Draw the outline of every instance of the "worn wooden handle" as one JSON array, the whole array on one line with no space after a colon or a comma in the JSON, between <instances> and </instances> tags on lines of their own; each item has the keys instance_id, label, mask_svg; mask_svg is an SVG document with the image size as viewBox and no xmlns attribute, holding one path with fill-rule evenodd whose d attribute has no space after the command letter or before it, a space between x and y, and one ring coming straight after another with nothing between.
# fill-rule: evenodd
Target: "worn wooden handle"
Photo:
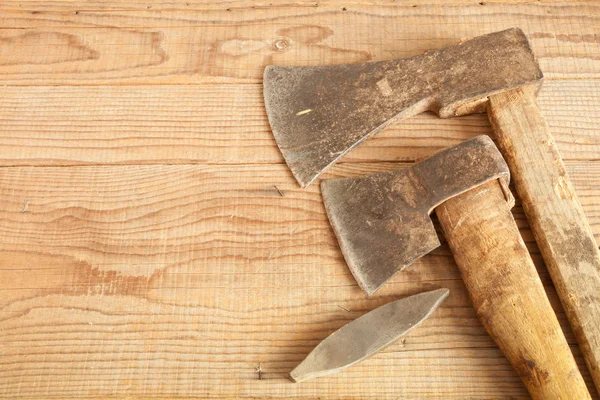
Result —
<instances>
[{"instance_id":1,"label":"worn wooden handle","mask_svg":"<svg viewBox=\"0 0 600 400\"><path fill-rule=\"evenodd\" d=\"M528 251L522 239L498 181L492 181L446 201L435 210L480 320L487 331L498 345L521 378L534 399L589 399L590 395L579 371Z\"/></svg>"},{"instance_id":2,"label":"worn wooden handle","mask_svg":"<svg viewBox=\"0 0 600 400\"><path fill-rule=\"evenodd\" d=\"M522 88L491 96L488 111L500 148L510 168L513 181L540 250L596 386L600 391L600 251L580 204L575 194L548 126L541 114L532 88Z\"/></svg>"}]
</instances>

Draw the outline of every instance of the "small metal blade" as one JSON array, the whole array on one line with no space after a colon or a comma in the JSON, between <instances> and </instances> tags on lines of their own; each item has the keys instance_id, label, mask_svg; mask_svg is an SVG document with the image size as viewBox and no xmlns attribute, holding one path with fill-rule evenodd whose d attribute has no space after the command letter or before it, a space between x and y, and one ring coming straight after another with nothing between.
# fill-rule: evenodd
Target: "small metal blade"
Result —
<instances>
[{"instance_id":1,"label":"small metal blade","mask_svg":"<svg viewBox=\"0 0 600 400\"><path fill-rule=\"evenodd\" d=\"M291 372L290 376L295 382L299 382L318 377L334 374L343 370L373 355L416 327L431 315L449 295L449 290L444 288L422 293L389 303L370 312L349 323L333 333L324 340Z\"/></svg>"},{"instance_id":2,"label":"small metal blade","mask_svg":"<svg viewBox=\"0 0 600 400\"><path fill-rule=\"evenodd\" d=\"M264 99L270 125L278 146L286 162L301 187L308 185L329 167L364 140L384 128L394 120L407 117L429 110L436 112L442 117L447 117L485 111L487 96L504 90L527 85L540 85L543 76L525 35L520 29L511 29L478 37L458 44L410 58L355 64L297 67L269 66L264 71Z\"/></svg>"}]
</instances>

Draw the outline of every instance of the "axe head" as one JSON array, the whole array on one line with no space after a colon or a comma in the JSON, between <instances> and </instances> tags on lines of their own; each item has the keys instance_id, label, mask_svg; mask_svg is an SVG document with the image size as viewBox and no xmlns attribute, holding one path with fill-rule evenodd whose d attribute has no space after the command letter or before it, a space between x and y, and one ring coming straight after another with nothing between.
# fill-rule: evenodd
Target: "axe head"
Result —
<instances>
[{"instance_id":1,"label":"axe head","mask_svg":"<svg viewBox=\"0 0 600 400\"><path fill-rule=\"evenodd\" d=\"M307 67L290 67L268 66L264 74L264 98L270 125L279 148L298 183L303 187L308 185L330 166L364 140L382 129L394 120L429 110L438 113L442 118L484 111L488 96L506 90L529 85L540 85L543 75L526 38L520 29L515 28L478 37L450 47L409 58L359 64Z\"/></svg>"},{"instance_id":2,"label":"axe head","mask_svg":"<svg viewBox=\"0 0 600 400\"><path fill-rule=\"evenodd\" d=\"M508 167L495 145L489 137L482 135L443 151L407 169L396 171L379 173L358 178L322 180L321 187L326 211L347 263L359 285L370 296L397 272L401 270L440 245L434 226L429 215L435 207L446 200L493 179L499 179L510 206L514 205L514 200L508 187L509 177Z\"/></svg>"}]
</instances>

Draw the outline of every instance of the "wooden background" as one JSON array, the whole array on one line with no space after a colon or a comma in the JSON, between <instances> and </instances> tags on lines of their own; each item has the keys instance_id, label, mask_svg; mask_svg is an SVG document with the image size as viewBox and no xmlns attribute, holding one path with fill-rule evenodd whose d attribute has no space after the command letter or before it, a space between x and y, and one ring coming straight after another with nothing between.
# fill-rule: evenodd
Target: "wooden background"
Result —
<instances>
[{"instance_id":1,"label":"wooden background","mask_svg":"<svg viewBox=\"0 0 600 400\"><path fill-rule=\"evenodd\" d=\"M269 398L273 399L528 398L524 386L478 322L446 245L398 275L372 298L365 299L345 265L325 215L317 184L300 190L284 164L269 129L263 105L261 79L265 64L312 65L387 59L418 54L482 34L519 25L527 33L547 78L539 100L598 240L600 230L600 4L593 1L364 0L332 1L168 0L0 0L0 398ZM329 333L373 308L404 296L439 287L448 287L452 294L433 317L399 343L341 374L296 385L286 375ZM492 130L484 114L443 121L428 113L394 125L353 151L324 177L356 175L401 167L436 150ZM515 214L587 383L591 382L519 205Z\"/></svg>"}]
</instances>

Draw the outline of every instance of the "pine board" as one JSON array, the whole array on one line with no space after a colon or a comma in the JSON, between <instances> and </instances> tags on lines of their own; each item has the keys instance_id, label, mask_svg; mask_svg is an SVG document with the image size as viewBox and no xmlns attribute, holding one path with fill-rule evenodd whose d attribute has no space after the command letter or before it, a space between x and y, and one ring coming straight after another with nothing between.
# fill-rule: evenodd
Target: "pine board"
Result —
<instances>
[{"instance_id":1,"label":"pine board","mask_svg":"<svg viewBox=\"0 0 600 400\"><path fill-rule=\"evenodd\" d=\"M317 184L300 190L285 166L269 130L262 102L261 77L265 64L310 65L377 60L414 55L476 35L520 25L529 36L547 78L539 99L598 242L600 238L600 100L599 5L595 2L432 0L424 1L390 0L310 1L188 0L155 1L5 0L0 3L0 217L0 399L132 398L264 398L273 399L528 398L520 380L478 322L446 244L396 276L374 297L365 299L346 267L324 213ZM339 327L378 306L407 295L439 287L449 287L452 295L433 316L403 341L341 374L296 385L286 375L318 342ZM350 176L405 167L416 159L479 134L492 134L484 114L445 120L426 113L393 125L352 152L324 177ZM519 203L513 212L587 383L591 382Z\"/></svg>"},{"instance_id":2,"label":"pine board","mask_svg":"<svg viewBox=\"0 0 600 400\"><path fill-rule=\"evenodd\" d=\"M284 163L270 131L262 99L262 85L252 84L213 85L124 86L88 86L0 87L0 165L38 165L215 163L222 164L255 163ZM475 115L451 119L441 119L430 112L397 123L363 144L343 158L341 162L412 161L480 134L493 134L486 115ZM600 160L600 136L597 129L600 124L600 80L548 80L541 91L540 103L564 159Z\"/></svg>"},{"instance_id":3,"label":"pine board","mask_svg":"<svg viewBox=\"0 0 600 400\"><path fill-rule=\"evenodd\" d=\"M4 168L0 173L0 221L1 341L4 345L0 362L0 394L8 398L31 395L64 397L100 395L172 395L307 398L328 393L333 397L390 398L434 395L444 397L524 395L519 380L478 323L448 249L444 246L395 277L372 299L365 299L347 270L328 225L317 187L299 190L283 165L210 166L134 166L28 167ZM341 375L296 385L286 380L287 373L325 336L356 317L395 298L439 287L451 288L451 296L433 318L399 344ZM600 237L600 164L586 161L567 164L595 232ZM545 285L571 342L575 343L518 206L514 212L541 271ZM389 164L339 165L328 176L350 176L403 166ZM259 381L255 369L261 363L264 380Z\"/></svg>"},{"instance_id":4,"label":"pine board","mask_svg":"<svg viewBox=\"0 0 600 400\"><path fill-rule=\"evenodd\" d=\"M83 10L104 11L123 11L158 10L162 11L227 10L281 8L304 8L335 7L340 8L354 6L369 6L373 5L399 7L429 7L442 5L449 6L468 6L472 5L487 6L498 4L503 6L509 5L536 4L548 4L559 3L569 6L575 4L591 3L595 0L558 1L554 0L489 0L484 2L478 0L350 0L342 3L335 0L270 0L266 1L240 0L229 0L225 1L211 0L172 0L168 1L150 0L145 1L133 0L122 2L115 0L93 0L82 3L77 0L53 0L49 1L29 0L5 0L2 8L16 10L61 11Z\"/></svg>"},{"instance_id":5,"label":"pine board","mask_svg":"<svg viewBox=\"0 0 600 400\"><path fill-rule=\"evenodd\" d=\"M78 84L192 84L206 82L260 82L265 65L313 65L371 61L410 56L455 43L465 38L518 26L528 34L546 78L597 79L600 71L600 49L598 35L600 7L597 3L535 3L529 4L493 4L464 6L371 6L267 7L197 11L38 11L38 10L0 12L0 55L0 83L19 85Z\"/></svg>"}]
</instances>

